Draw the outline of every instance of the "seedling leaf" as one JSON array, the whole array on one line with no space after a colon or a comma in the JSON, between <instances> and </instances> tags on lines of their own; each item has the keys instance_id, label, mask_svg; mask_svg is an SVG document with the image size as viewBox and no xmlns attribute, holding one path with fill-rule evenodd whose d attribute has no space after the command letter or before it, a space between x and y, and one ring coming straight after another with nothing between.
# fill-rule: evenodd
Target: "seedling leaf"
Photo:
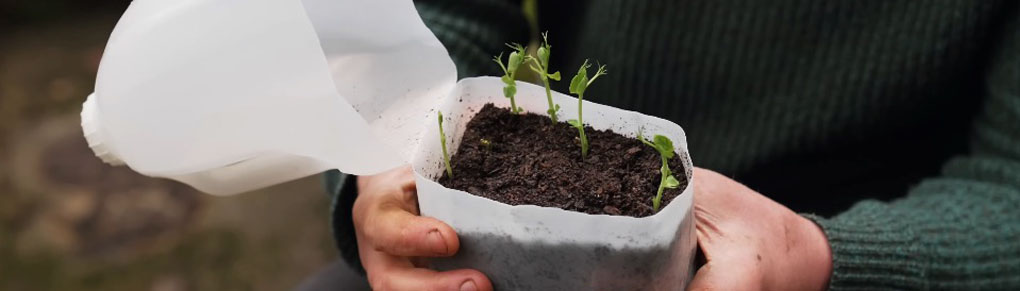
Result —
<instances>
[{"instance_id":1,"label":"seedling leaf","mask_svg":"<svg viewBox=\"0 0 1020 291\"><path fill-rule=\"evenodd\" d=\"M577 75L572 78L569 88L570 93L579 95L583 93L586 88L588 80L587 73L587 59L584 65L582 65L578 71Z\"/></svg>"},{"instance_id":2,"label":"seedling leaf","mask_svg":"<svg viewBox=\"0 0 1020 291\"><path fill-rule=\"evenodd\" d=\"M538 49L537 53L539 58L540 64L540 65L544 67L548 65L550 51L549 47L545 45L543 46Z\"/></svg>"},{"instance_id":3,"label":"seedling leaf","mask_svg":"<svg viewBox=\"0 0 1020 291\"><path fill-rule=\"evenodd\" d=\"M519 67L522 62L523 64L523 58L517 51L511 53L508 59L508 66L507 70L510 72L516 72L516 71Z\"/></svg>"},{"instance_id":4,"label":"seedling leaf","mask_svg":"<svg viewBox=\"0 0 1020 291\"><path fill-rule=\"evenodd\" d=\"M576 128L580 128L582 127L581 123L578 120L574 119L570 119L572 120L568 120L567 123Z\"/></svg>"},{"instance_id":5,"label":"seedling leaf","mask_svg":"<svg viewBox=\"0 0 1020 291\"><path fill-rule=\"evenodd\" d=\"M654 146L660 153L662 155L667 159L671 158L675 155L674 148L672 141L668 138L664 136L660 135L656 135L654 138Z\"/></svg>"},{"instance_id":6,"label":"seedling leaf","mask_svg":"<svg viewBox=\"0 0 1020 291\"><path fill-rule=\"evenodd\" d=\"M667 177L663 187L667 188L672 189L679 187L680 183L679 182L676 178L671 175Z\"/></svg>"},{"instance_id":7,"label":"seedling leaf","mask_svg":"<svg viewBox=\"0 0 1020 291\"><path fill-rule=\"evenodd\" d=\"M503 88L504 94L506 97L511 98L509 97L514 97L516 93L516 87L512 86L508 86Z\"/></svg>"}]
</instances>

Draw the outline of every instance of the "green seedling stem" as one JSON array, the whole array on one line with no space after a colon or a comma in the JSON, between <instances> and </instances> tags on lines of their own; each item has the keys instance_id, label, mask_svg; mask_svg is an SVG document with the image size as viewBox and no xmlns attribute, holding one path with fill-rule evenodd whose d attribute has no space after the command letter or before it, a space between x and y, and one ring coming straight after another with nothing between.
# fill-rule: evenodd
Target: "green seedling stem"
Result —
<instances>
[{"instance_id":1,"label":"green seedling stem","mask_svg":"<svg viewBox=\"0 0 1020 291\"><path fill-rule=\"evenodd\" d=\"M534 72L538 74L545 87L549 109L547 111L553 123L559 122L556 113L559 111L559 105L555 104L552 99L550 85L550 79L556 81L561 81L560 72L548 73L549 69L549 59L551 48L547 39L547 32L542 34L543 40L541 45L537 51L537 58L533 57L528 57L532 62L530 67Z\"/></svg>"},{"instance_id":2,"label":"green seedling stem","mask_svg":"<svg viewBox=\"0 0 1020 291\"><path fill-rule=\"evenodd\" d=\"M446 141L446 137L442 127L443 121L443 116L441 112L438 112L439 132L444 162L447 173L449 177L453 177L452 167L450 161L450 157L447 150Z\"/></svg>"},{"instance_id":3,"label":"green seedling stem","mask_svg":"<svg viewBox=\"0 0 1020 291\"><path fill-rule=\"evenodd\" d=\"M587 69L591 67L591 63L586 59L579 69L577 74L572 78L569 89L571 94L576 94L578 97L578 118L575 120L568 120L568 124L569 124L578 129L582 152L582 159L586 158L589 148L589 143L584 131L583 114L582 106L583 104L583 98L586 88L599 77L606 74L605 65L600 65L596 73L589 79L587 73Z\"/></svg>"},{"instance_id":4,"label":"green seedling stem","mask_svg":"<svg viewBox=\"0 0 1020 291\"><path fill-rule=\"evenodd\" d=\"M527 57L526 48L518 44L507 44L507 46L515 50L508 55L506 66L502 61L502 53L494 58L493 61L497 63L505 74L501 78L505 85L504 92L505 97L509 98L511 103L511 112L517 114L521 113L523 109L517 106L515 101L516 87L516 77L519 67L525 62Z\"/></svg>"},{"instance_id":5,"label":"green seedling stem","mask_svg":"<svg viewBox=\"0 0 1020 291\"><path fill-rule=\"evenodd\" d=\"M658 188L656 196L653 199L653 211L658 213L661 203L662 195L665 189L671 189L679 187L679 182L672 174L668 164L668 159L672 158L675 155L673 143L669 138L661 135L655 135L652 142L643 138L639 132L638 137L643 143L656 149L660 154L662 165L660 169L661 177L660 184Z\"/></svg>"}]
</instances>

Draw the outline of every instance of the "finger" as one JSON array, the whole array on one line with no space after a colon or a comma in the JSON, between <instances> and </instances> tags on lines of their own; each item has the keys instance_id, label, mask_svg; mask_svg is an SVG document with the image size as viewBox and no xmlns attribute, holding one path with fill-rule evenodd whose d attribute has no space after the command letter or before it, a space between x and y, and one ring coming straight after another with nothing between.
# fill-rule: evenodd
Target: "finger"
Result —
<instances>
[{"instance_id":1,"label":"finger","mask_svg":"<svg viewBox=\"0 0 1020 291\"><path fill-rule=\"evenodd\" d=\"M414 180L413 171L410 166L401 166L375 175L359 176L356 181L359 192L359 197L366 195L371 196L377 194L389 194L387 191L394 188L401 189L407 188L414 189Z\"/></svg>"},{"instance_id":2,"label":"finger","mask_svg":"<svg viewBox=\"0 0 1020 291\"><path fill-rule=\"evenodd\" d=\"M746 263L740 264L724 264L720 262L711 262L701 267L696 273L692 281L686 290L695 291L724 290L760 290L761 288L756 277L756 269Z\"/></svg>"},{"instance_id":3,"label":"finger","mask_svg":"<svg viewBox=\"0 0 1020 291\"><path fill-rule=\"evenodd\" d=\"M375 186L365 185L366 195L359 197L354 206L353 220L360 239L364 239L373 249L399 256L448 256L454 254L459 248L459 242L455 230L437 219L418 216L417 199L410 168L404 167L375 176L376 181L368 182Z\"/></svg>"},{"instance_id":4,"label":"finger","mask_svg":"<svg viewBox=\"0 0 1020 291\"><path fill-rule=\"evenodd\" d=\"M739 199L738 195L731 195L734 193L746 190L746 187L721 174L710 170L699 168L693 169L693 178L696 182L694 183L695 203L703 205L717 205L722 206L731 205Z\"/></svg>"},{"instance_id":5,"label":"finger","mask_svg":"<svg viewBox=\"0 0 1020 291\"><path fill-rule=\"evenodd\" d=\"M443 256L449 256L455 254L459 248L459 240L454 230L446 224L434 218L417 216L396 205L380 205L374 213L370 214L362 225L363 230L359 231L372 247L379 251L398 256L424 256L428 257Z\"/></svg>"},{"instance_id":6,"label":"finger","mask_svg":"<svg viewBox=\"0 0 1020 291\"><path fill-rule=\"evenodd\" d=\"M489 291L493 289L492 284L484 274L475 270L465 269L440 272L414 267L408 259L394 256L376 250L362 250L361 254L363 265L367 271L369 282L373 290L468 290Z\"/></svg>"},{"instance_id":7,"label":"finger","mask_svg":"<svg viewBox=\"0 0 1020 291\"><path fill-rule=\"evenodd\" d=\"M475 270L464 269L440 272L419 268L396 268L383 272L379 272L377 277L374 275L370 276L370 284L374 290L434 290L438 291L442 290L459 291L491 291L493 288L490 281L480 272Z\"/></svg>"},{"instance_id":8,"label":"finger","mask_svg":"<svg viewBox=\"0 0 1020 291\"><path fill-rule=\"evenodd\" d=\"M726 237L724 228L723 227L727 219L731 219L731 215L725 214L730 207L729 204L719 204L718 200L723 199L719 196L725 196L730 193L717 189L719 185L718 181L721 175L715 172L708 170L699 168L695 168L693 172L693 177L697 181L694 185L694 210L696 225L696 233L699 245L699 249L703 250L706 258L710 261L712 253L710 248L722 242L720 240Z\"/></svg>"}]
</instances>

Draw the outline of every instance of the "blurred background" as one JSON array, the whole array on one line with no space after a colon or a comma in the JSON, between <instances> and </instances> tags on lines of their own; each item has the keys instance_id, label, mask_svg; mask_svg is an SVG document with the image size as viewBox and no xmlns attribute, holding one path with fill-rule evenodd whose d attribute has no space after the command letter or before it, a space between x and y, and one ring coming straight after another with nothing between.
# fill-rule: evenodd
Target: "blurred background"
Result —
<instances>
[{"instance_id":1,"label":"blurred background","mask_svg":"<svg viewBox=\"0 0 1020 291\"><path fill-rule=\"evenodd\" d=\"M95 76L105 42L129 0L0 0L0 290L289 290L337 257L328 225L328 200L317 176L258 191L227 197L213 197L176 182L144 177L122 167L109 167L93 156L82 137L78 116L85 97L93 90Z\"/></svg>"}]
</instances>

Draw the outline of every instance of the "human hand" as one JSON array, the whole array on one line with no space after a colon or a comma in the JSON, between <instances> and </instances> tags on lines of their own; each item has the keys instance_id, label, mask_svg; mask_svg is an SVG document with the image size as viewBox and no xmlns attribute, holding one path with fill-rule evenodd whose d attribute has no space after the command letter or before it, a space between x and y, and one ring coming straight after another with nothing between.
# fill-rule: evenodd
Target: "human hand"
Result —
<instances>
[{"instance_id":1,"label":"human hand","mask_svg":"<svg viewBox=\"0 0 1020 291\"><path fill-rule=\"evenodd\" d=\"M374 290L443 290L484 291L493 289L491 283L484 274L476 270L465 269L440 272L426 269L426 257L452 256L459 248L458 236L452 228L437 219L419 216L415 184L410 167L402 167L376 175L358 177L357 184L359 195L354 203L352 215L359 248L359 255L368 276L369 283Z\"/></svg>"},{"instance_id":2,"label":"human hand","mask_svg":"<svg viewBox=\"0 0 1020 291\"><path fill-rule=\"evenodd\" d=\"M688 290L825 290L832 271L831 251L825 235L816 224L783 206L735 181L712 171L696 168L694 172L695 185L694 192L694 203L698 244L707 261L697 272Z\"/></svg>"}]
</instances>

